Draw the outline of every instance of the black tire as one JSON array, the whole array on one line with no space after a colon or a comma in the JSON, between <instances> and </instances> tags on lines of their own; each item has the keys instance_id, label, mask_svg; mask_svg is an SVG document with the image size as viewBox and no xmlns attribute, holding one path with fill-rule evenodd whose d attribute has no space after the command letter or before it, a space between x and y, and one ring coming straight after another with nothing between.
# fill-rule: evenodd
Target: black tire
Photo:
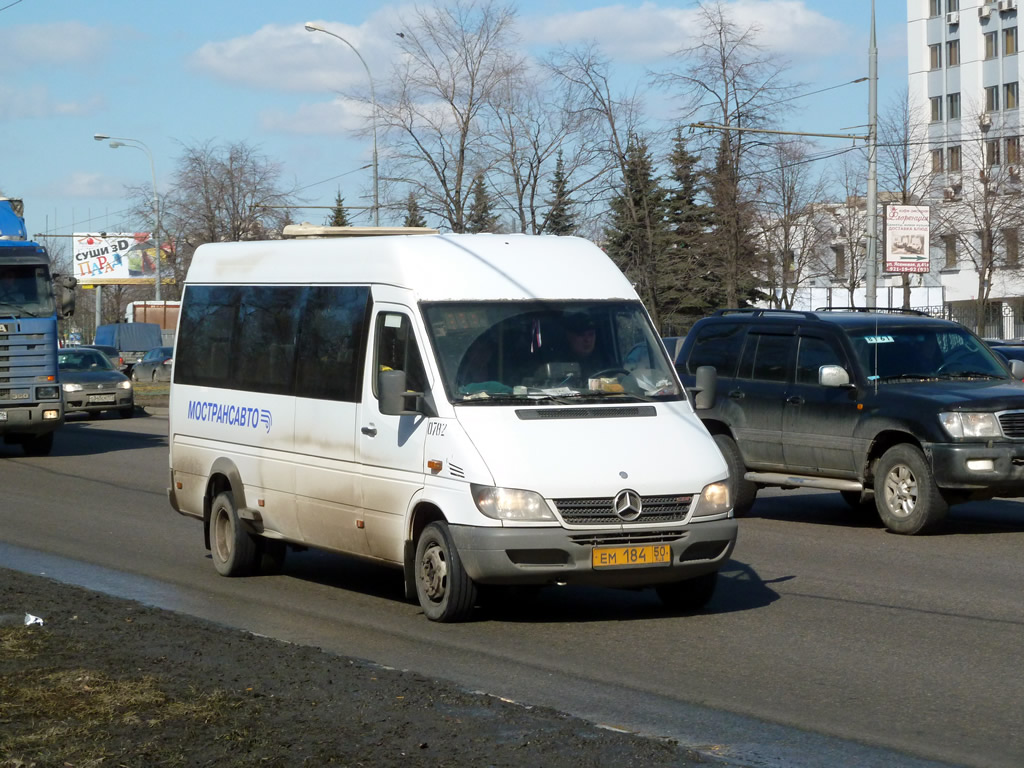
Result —
<instances>
[{"instance_id":1,"label":"black tire","mask_svg":"<svg viewBox=\"0 0 1024 768\"><path fill-rule=\"evenodd\" d=\"M729 435L721 434L715 434L714 439L727 464L729 475L728 483L735 516L739 517L747 514L751 509L756 498L757 488L756 484L744 479L746 468L736 442Z\"/></svg>"},{"instance_id":2,"label":"black tire","mask_svg":"<svg viewBox=\"0 0 1024 768\"><path fill-rule=\"evenodd\" d=\"M877 508L872 491L864 490L866 491L840 491L843 501L849 506L850 510L860 516L868 517L877 515Z\"/></svg>"},{"instance_id":3,"label":"black tire","mask_svg":"<svg viewBox=\"0 0 1024 768\"><path fill-rule=\"evenodd\" d=\"M885 451L875 470L874 492L877 511L887 529L895 533L911 535L927 532L943 520L948 512L948 505L935 483L932 470L920 449L910 444L899 444Z\"/></svg>"},{"instance_id":4,"label":"black tire","mask_svg":"<svg viewBox=\"0 0 1024 768\"><path fill-rule=\"evenodd\" d=\"M657 593L665 607L675 612L690 613L702 610L712 598L717 585L718 575L717 571L682 581L662 584L655 587Z\"/></svg>"},{"instance_id":5,"label":"black tire","mask_svg":"<svg viewBox=\"0 0 1024 768\"><path fill-rule=\"evenodd\" d=\"M121 418L133 418L135 409L133 405L120 409L119 409L118 413Z\"/></svg>"},{"instance_id":6,"label":"black tire","mask_svg":"<svg viewBox=\"0 0 1024 768\"><path fill-rule=\"evenodd\" d=\"M429 524L421 533L417 543L414 567L415 571L417 598L428 619L440 622L458 622L466 619L473 608L477 597L477 587L464 569L445 522L437 521Z\"/></svg>"},{"instance_id":7,"label":"black tire","mask_svg":"<svg viewBox=\"0 0 1024 768\"><path fill-rule=\"evenodd\" d=\"M52 450L54 439L54 433L52 432L46 434L25 439L22 445L24 453L28 456L46 456L50 454Z\"/></svg>"},{"instance_id":8,"label":"black tire","mask_svg":"<svg viewBox=\"0 0 1024 768\"><path fill-rule=\"evenodd\" d=\"M219 494L213 501L210 520L210 542L212 558L218 573L225 576L240 576L249 575L255 572L260 562L261 553L257 537L247 531L238 517L231 491L226 491Z\"/></svg>"},{"instance_id":9,"label":"black tire","mask_svg":"<svg viewBox=\"0 0 1024 768\"><path fill-rule=\"evenodd\" d=\"M151 381L154 383L158 382L157 381L157 372L155 369L152 373Z\"/></svg>"},{"instance_id":10,"label":"black tire","mask_svg":"<svg viewBox=\"0 0 1024 768\"><path fill-rule=\"evenodd\" d=\"M287 546L286 542L282 540L262 538L258 541L260 548L260 572L267 574L279 574L283 571L287 553Z\"/></svg>"}]
</instances>

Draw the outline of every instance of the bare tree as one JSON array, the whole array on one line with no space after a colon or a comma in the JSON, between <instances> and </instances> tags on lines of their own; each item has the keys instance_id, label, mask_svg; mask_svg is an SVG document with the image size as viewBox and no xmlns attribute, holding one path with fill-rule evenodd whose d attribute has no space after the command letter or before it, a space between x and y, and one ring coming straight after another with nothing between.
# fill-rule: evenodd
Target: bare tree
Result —
<instances>
[{"instance_id":1,"label":"bare tree","mask_svg":"<svg viewBox=\"0 0 1024 768\"><path fill-rule=\"evenodd\" d=\"M733 19L728 8L719 0L698 3L697 13L701 26L694 44L675 53L685 68L656 75L654 81L670 89L678 89L686 102L684 112L687 117L700 117L731 128L758 128L770 124L777 113L771 106L791 93L793 87L782 79L788 65L777 56L766 52L757 44L758 26L742 26ZM734 307L749 298L754 287L751 280L756 254L752 239L752 191L747 181L759 142L739 130L713 131L704 147L707 157L709 192L713 208L713 222L708 243L709 250L717 262L727 302Z\"/></svg>"},{"instance_id":2,"label":"bare tree","mask_svg":"<svg viewBox=\"0 0 1024 768\"><path fill-rule=\"evenodd\" d=\"M845 154L839 164L834 182L841 192L842 198L825 208L830 249L822 249L820 267L833 283L841 284L848 294L847 306L854 306L856 289L865 285L866 251L865 225L866 217L866 166L859 155Z\"/></svg>"},{"instance_id":3,"label":"bare tree","mask_svg":"<svg viewBox=\"0 0 1024 768\"><path fill-rule=\"evenodd\" d=\"M774 165L762 174L760 187L761 193L757 208L762 256L761 260L761 275L770 305L780 308L791 309L798 292L809 281L819 275L820 261L817 255L828 237L816 204L824 199L825 183L808 162L808 143L803 141L779 140L772 143Z\"/></svg>"},{"instance_id":4,"label":"bare tree","mask_svg":"<svg viewBox=\"0 0 1024 768\"><path fill-rule=\"evenodd\" d=\"M496 160L487 140L492 106L505 95L508 84L519 80L523 65L522 58L514 51L514 9L488 0L457 0L448 6L414 7L399 37L400 56L392 75L392 83L377 100L378 114L384 129L389 177L400 179L413 188L423 210L446 222L453 232L464 232L471 183L476 173L488 173Z\"/></svg>"}]
</instances>

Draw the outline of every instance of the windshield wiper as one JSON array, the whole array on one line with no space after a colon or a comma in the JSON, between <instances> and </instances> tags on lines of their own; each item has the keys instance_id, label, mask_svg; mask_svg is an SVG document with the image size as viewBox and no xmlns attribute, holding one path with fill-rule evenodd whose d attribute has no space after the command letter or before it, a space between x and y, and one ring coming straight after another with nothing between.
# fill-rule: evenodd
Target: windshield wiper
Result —
<instances>
[{"instance_id":1,"label":"windshield wiper","mask_svg":"<svg viewBox=\"0 0 1024 768\"><path fill-rule=\"evenodd\" d=\"M947 374L945 374L951 378L959 378L963 377L978 378L986 378L990 379L1001 378L1005 378L1005 377L986 372L966 370L968 371L959 371Z\"/></svg>"},{"instance_id":2,"label":"windshield wiper","mask_svg":"<svg viewBox=\"0 0 1024 768\"><path fill-rule=\"evenodd\" d=\"M948 378L949 374L923 373L902 373L878 377L883 381L898 380L923 380Z\"/></svg>"},{"instance_id":3,"label":"windshield wiper","mask_svg":"<svg viewBox=\"0 0 1024 768\"><path fill-rule=\"evenodd\" d=\"M13 307L21 314L17 316L40 317L41 315L31 311L22 305L14 302L8 301L0 300L0 306Z\"/></svg>"}]
</instances>

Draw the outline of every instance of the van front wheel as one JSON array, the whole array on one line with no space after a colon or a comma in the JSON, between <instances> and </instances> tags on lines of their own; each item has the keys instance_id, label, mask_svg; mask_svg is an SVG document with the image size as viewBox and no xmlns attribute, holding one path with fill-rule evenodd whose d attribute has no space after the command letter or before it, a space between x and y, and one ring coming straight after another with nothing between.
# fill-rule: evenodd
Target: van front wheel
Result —
<instances>
[{"instance_id":1,"label":"van front wheel","mask_svg":"<svg viewBox=\"0 0 1024 768\"><path fill-rule=\"evenodd\" d=\"M420 536L417 544L415 560L416 589L418 600L428 619L440 622L458 622L467 618L476 601L477 587L464 569L446 523L442 521L435 521L426 526Z\"/></svg>"},{"instance_id":2,"label":"van front wheel","mask_svg":"<svg viewBox=\"0 0 1024 768\"><path fill-rule=\"evenodd\" d=\"M242 576L252 574L257 568L261 554L256 538L244 528L238 516L231 491L226 491L219 494L213 501L210 520L210 539L212 559L219 574L226 576Z\"/></svg>"}]
</instances>

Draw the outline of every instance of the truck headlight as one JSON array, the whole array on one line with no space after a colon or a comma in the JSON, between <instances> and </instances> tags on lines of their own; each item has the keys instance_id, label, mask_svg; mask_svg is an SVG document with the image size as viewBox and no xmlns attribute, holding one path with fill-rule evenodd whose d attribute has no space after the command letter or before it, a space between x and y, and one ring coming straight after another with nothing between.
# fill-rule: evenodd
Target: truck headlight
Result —
<instances>
[{"instance_id":1,"label":"truck headlight","mask_svg":"<svg viewBox=\"0 0 1024 768\"><path fill-rule=\"evenodd\" d=\"M541 495L531 491L470 484L471 494L479 510L485 515L493 519L523 521L556 521L555 515Z\"/></svg>"},{"instance_id":2,"label":"truck headlight","mask_svg":"<svg viewBox=\"0 0 1024 768\"><path fill-rule=\"evenodd\" d=\"M940 423L949 435L954 438L977 438L1002 437L1002 432L995 414L988 412L947 412L939 414Z\"/></svg>"},{"instance_id":3,"label":"truck headlight","mask_svg":"<svg viewBox=\"0 0 1024 768\"><path fill-rule=\"evenodd\" d=\"M731 505L727 483L723 481L705 486L699 498L691 518L719 516L729 513L731 509Z\"/></svg>"},{"instance_id":4,"label":"truck headlight","mask_svg":"<svg viewBox=\"0 0 1024 768\"><path fill-rule=\"evenodd\" d=\"M82 391L83 388L81 384L75 383L63 383L62 386L64 392L77 392Z\"/></svg>"},{"instance_id":5,"label":"truck headlight","mask_svg":"<svg viewBox=\"0 0 1024 768\"><path fill-rule=\"evenodd\" d=\"M58 387L54 386L48 386L44 387L37 387L36 392L37 398L41 400L52 399L58 398L60 391Z\"/></svg>"}]
</instances>

